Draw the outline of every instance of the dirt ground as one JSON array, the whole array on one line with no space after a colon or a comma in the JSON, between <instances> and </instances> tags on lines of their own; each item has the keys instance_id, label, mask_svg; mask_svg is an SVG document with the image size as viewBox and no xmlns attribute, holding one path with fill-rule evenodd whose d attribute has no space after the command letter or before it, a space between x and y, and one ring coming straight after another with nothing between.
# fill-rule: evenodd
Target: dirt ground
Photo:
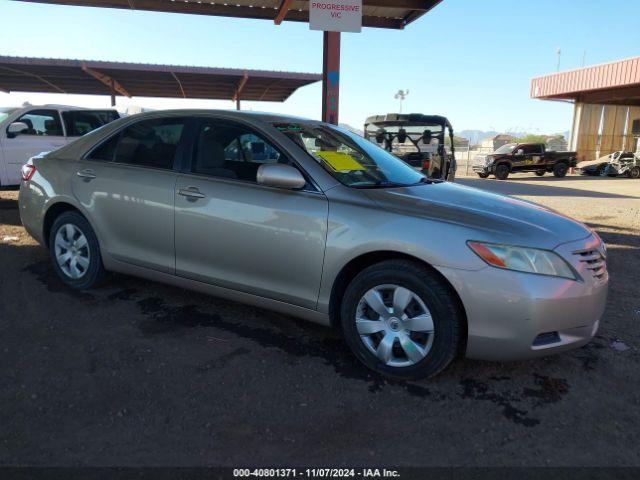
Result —
<instances>
[{"instance_id":1,"label":"dirt ground","mask_svg":"<svg viewBox=\"0 0 640 480\"><path fill-rule=\"evenodd\" d=\"M342 340L331 331L288 317L130 277L115 276L101 289L77 294L63 287L54 275L45 250L28 237L20 225L16 191L0 191L0 465L235 466L373 465L384 466L640 466L640 289L640 180L573 177L563 179L517 175L504 182L467 177L458 182L539 202L594 226L608 244L611 290L599 335L583 349L520 364L459 361L436 379L419 383L391 381L370 374L353 359Z\"/></svg>"}]
</instances>

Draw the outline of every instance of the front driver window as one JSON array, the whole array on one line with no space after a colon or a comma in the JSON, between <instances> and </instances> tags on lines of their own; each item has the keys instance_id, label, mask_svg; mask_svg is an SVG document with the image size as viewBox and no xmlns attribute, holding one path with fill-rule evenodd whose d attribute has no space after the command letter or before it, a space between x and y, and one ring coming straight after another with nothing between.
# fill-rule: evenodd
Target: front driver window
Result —
<instances>
[{"instance_id":1,"label":"front driver window","mask_svg":"<svg viewBox=\"0 0 640 480\"><path fill-rule=\"evenodd\" d=\"M48 110L43 109L39 110L32 110L17 119L16 122L21 122L26 124L28 128L21 133L24 135L53 136L62 136L63 134L62 127L58 113L56 110Z\"/></svg>"},{"instance_id":2,"label":"front driver window","mask_svg":"<svg viewBox=\"0 0 640 480\"><path fill-rule=\"evenodd\" d=\"M244 126L235 124L213 121L203 121L200 125L196 142L195 155L192 170L195 173L225 178L256 182L258 168L265 163L281 163L290 164L287 160L276 148L263 138Z\"/></svg>"}]
</instances>

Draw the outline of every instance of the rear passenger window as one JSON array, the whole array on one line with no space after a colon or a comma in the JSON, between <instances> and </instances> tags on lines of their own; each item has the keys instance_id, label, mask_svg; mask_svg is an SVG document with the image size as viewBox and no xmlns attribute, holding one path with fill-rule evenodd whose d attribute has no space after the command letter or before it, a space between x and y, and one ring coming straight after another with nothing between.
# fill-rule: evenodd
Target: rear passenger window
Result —
<instances>
[{"instance_id":1,"label":"rear passenger window","mask_svg":"<svg viewBox=\"0 0 640 480\"><path fill-rule=\"evenodd\" d=\"M243 126L212 121L206 121L201 123L196 141L195 157L192 170L195 173L254 182L257 182L257 171L262 163L290 163L279 151L263 138L247 128Z\"/></svg>"},{"instance_id":2,"label":"rear passenger window","mask_svg":"<svg viewBox=\"0 0 640 480\"><path fill-rule=\"evenodd\" d=\"M524 154L538 154L542 153L542 147L539 145L525 145L520 148L524 151Z\"/></svg>"},{"instance_id":3,"label":"rear passenger window","mask_svg":"<svg viewBox=\"0 0 640 480\"><path fill-rule=\"evenodd\" d=\"M115 149L114 161L120 163L166 169L172 169L178 145L182 136L185 124L185 120L181 118L157 119L143 120L128 127L122 131Z\"/></svg>"},{"instance_id":4,"label":"rear passenger window","mask_svg":"<svg viewBox=\"0 0 640 480\"><path fill-rule=\"evenodd\" d=\"M72 110L63 112L62 115L68 136L82 136L106 124L119 118L119 114L115 111L109 110L99 111L101 110Z\"/></svg>"}]
</instances>

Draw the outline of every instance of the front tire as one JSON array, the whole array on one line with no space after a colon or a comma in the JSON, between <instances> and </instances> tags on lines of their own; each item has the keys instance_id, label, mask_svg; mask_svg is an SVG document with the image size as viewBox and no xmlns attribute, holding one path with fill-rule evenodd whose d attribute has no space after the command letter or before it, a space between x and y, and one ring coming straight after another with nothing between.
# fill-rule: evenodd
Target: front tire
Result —
<instances>
[{"instance_id":1,"label":"front tire","mask_svg":"<svg viewBox=\"0 0 640 480\"><path fill-rule=\"evenodd\" d=\"M510 171L509 165L505 164L499 164L495 169L495 178L499 180L505 180L508 178Z\"/></svg>"},{"instance_id":2,"label":"front tire","mask_svg":"<svg viewBox=\"0 0 640 480\"><path fill-rule=\"evenodd\" d=\"M346 341L357 358L370 369L382 374L407 379L420 379L434 376L448 366L457 355L462 333L463 315L453 292L438 276L414 262L403 260L389 260L370 266L357 275L347 287L341 306L341 322Z\"/></svg>"},{"instance_id":3,"label":"front tire","mask_svg":"<svg viewBox=\"0 0 640 480\"><path fill-rule=\"evenodd\" d=\"M542 170L540 170L535 172L535 175L541 177L545 175L546 171Z\"/></svg>"},{"instance_id":4,"label":"front tire","mask_svg":"<svg viewBox=\"0 0 640 480\"><path fill-rule=\"evenodd\" d=\"M484 179L488 178L489 176L489 174L484 172L478 172L477 174L479 178Z\"/></svg>"},{"instance_id":5,"label":"front tire","mask_svg":"<svg viewBox=\"0 0 640 480\"><path fill-rule=\"evenodd\" d=\"M636 179L640 178L640 166L637 166L632 168L628 171L627 175L629 178Z\"/></svg>"},{"instance_id":6,"label":"front tire","mask_svg":"<svg viewBox=\"0 0 640 480\"><path fill-rule=\"evenodd\" d=\"M55 271L61 280L69 287L80 290L87 289L97 285L105 277L105 271L103 266L97 237L87 220L79 212L67 211L58 216L52 226L49 239L50 255Z\"/></svg>"},{"instance_id":7,"label":"front tire","mask_svg":"<svg viewBox=\"0 0 640 480\"><path fill-rule=\"evenodd\" d=\"M554 164L553 173L555 177L560 178L565 177L567 173L569 168L567 164L563 162L562 162Z\"/></svg>"}]
</instances>

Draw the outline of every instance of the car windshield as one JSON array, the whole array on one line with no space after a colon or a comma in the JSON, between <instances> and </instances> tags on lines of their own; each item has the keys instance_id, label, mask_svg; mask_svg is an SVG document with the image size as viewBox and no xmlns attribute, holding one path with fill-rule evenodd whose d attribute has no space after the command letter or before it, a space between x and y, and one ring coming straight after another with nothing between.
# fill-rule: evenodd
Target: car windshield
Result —
<instances>
[{"instance_id":1,"label":"car windshield","mask_svg":"<svg viewBox=\"0 0 640 480\"><path fill-rule=\"evenodd\" d=\"M426 181L426 177L390 153L367 140L347 130L337 127L314 123L278 123L273 125L304 149L334 177L344 185L355 188L379 188L415 185Z\"/></svg>"},{"instance_id":2,"label":"car windshield","mask_svg":"<svg viewBox=\"0 0 640 480\"><path fill-rule=\"evenodd\" d=\"M507 154L512 152L513 150L517 145L518 144L505 144L494 151L493 153L498 154Z\"/></svg>"},{"instance_id":3,"label":"car windshield","mask_svg":"<svg viewBox=\"0 0 640 480\"><path fill-rule=\"evenodd\" d=\"M4 121L10 114L17 110L17 108L0 108L0 122Z\"/></svg>"}]
</instances>

